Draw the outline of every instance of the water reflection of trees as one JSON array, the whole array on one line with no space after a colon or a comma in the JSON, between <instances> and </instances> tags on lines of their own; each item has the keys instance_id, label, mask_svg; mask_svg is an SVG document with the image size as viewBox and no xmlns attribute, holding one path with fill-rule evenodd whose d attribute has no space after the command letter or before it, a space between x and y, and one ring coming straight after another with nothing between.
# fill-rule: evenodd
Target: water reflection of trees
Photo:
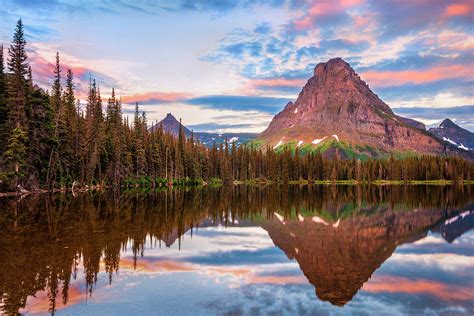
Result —
<instances>
[{"instance_id":1,"label":"water reflection of trees","mask_svg":"<svg viewBox=\"0 0 474 316\"><path fill-rule=\"evenodd\" d=\"M187 231L196 227L215 224L232 225L233 220L259 222L263 226L274 223L273 212L279 212L290 220L298 213L323 214L329 222L340 218L349 219L374 216L379 218L383 212L408 211L415 209L438 209L447 214L472 202L471 187L405 186L386 187L380 186L344 186L340 187L322 186L270 186L264 187L239 186L231 187L179 190L98 193L88 193L73 197L69 195L33 196L17 201L13 199L2 201L2 211L0 215L0 287L4 312L14 314L26 305L27 297L45 289L48 294L50 311L55 311L57 302L67 303L71 279L82 278L78 273L81 261L88 295L92 294L101 267L108 274L110 283L120 267L120 253L128 244L133 251L135 265L138 258L144 255L145 244L148 235L170 247L175 241L181 242L181 236Z\"/></svg>"}]
</instances>

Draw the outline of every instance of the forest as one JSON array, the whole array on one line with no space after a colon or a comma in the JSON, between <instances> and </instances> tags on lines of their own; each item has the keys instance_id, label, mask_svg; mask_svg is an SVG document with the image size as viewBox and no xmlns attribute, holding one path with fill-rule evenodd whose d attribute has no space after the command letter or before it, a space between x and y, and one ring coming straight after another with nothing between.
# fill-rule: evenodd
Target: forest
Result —
<instances>
[{"instance_id":1,"label":"forest","mask_svg":"<svg viewBox=\"0 0 474 316\"><path fill-rule=\"evenodd\" d=\"M51 88L47 91L35 84L28 60L23 22L18 20L12 41L5 58L3 44L0 50L0 191L29 190L94 186L106 187L136 186L193 185L214 182L231 183L235 181L271 181L287 183L291 181L345 181L368 182L387 180L405 181L428 180L470 181L474 171L474 162L458 157L448 156L411 156L404 159L393 158L363 161L352 159L339 159L336 151L335 157L329 158L318 152L304 154L287 150L277 153L268 148L263 150L228 143L208 148L195 140L193 135L187 138L182 128L177 138L165 133L160 126L149 125L145 112L141 111L137 102L134 118L130 119L122 113L122 103L112 87L111 97L106 100L102 99L99 84L91 78L84 106L76 96L73 71L62 69L58 52L55 65L51 72Z\"/></svg>"}]
</instances>

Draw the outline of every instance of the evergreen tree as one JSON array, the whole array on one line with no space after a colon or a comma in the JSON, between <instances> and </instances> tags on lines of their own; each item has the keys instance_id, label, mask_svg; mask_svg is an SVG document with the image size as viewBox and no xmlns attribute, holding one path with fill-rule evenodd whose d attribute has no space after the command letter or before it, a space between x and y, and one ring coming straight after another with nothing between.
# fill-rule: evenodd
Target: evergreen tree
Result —
<instances>
[{"instance_id":1,"label":"evergreen tree","mask_svg":"<svg viewBox=\"0 0 474 316\"><path fill-rule=\"evenodd\" d=\"M25 50L26 42L24 34L22 20L20 19L17 24L12 44L9 49L9 53L8 68L10 75L8 82L8 96L9 118L12 129L16 127L22 129L25 133L27 122L27 82L26 77L28 73L27 55Z\"/></svg>"},{"instance_id":2,"label":"evergreen tree","mask_svg":"<svg viewBox=\"0 0 474 316\"><path fill-rule=\"evenodd\" d=\"M61 70L59 54L57 51L55 60L54 77L52 88L51 103L54 120L54 131L52 137L52 147L50 153L46 183L49 187L57 176L59 181L68 171L62 163L61 159L64 158L62 151L66 150L65 138L66 136L64 117L62 102ZM58 168L60 173L57 175Z\"/></svg>"},{"instance_id":3,"label":"evergreen tree","mask_svg":"<svg viewBox=\"0 0 474 316\"><path fill-rule=\"evenodd\" d=\"M0 161L6 146L9 132L8 118L7 97L7 82L4 66L4 58L3 51L4 53L3 45L0 45Z\"/></svg>"},{"instance_id":4,"label":"evergreen tree","mask_svg":"<svg viewBox=\"0 0 474 316\"><path fill-rule=\"evenodd\" d=\"M18 180L18 175L22 174L18 169L26 164L26 148L28 140L27 127L27 101L28 97L27 92L27 85L26 76L28 72L27 56L25 51L26 41L24 35L22 20L20 19L17 23L16 29L13 37L13 41L9 49L9 59L7 63L10 74L8 81L7 99L9 122L9 127L10 131L7 144L6 161L10 168L9 169L13 168Z\"/></svg>"},{"instance_id":5,"label":"evergreen tree","mask_svg":"<svg viewBox=\"0 0 474 316\"><path fill-rule=\"evenodd\" d=\"M134 121L134 145L135 153L134 151L135 157L135 174L137 178L145 174L145 156L144 137L144 133L143 122L140 116L138 103L136 103Z\"/></svg>"},{"instance_id":6,"label":"evergreen tree","mask_svg":"<svg viewBox=\"0 0 474 316\"><path fill-rule=\"evenodd\" d=\"M26 155L26 146L25 144L27 140L26 132L24 132L20 127L15 127L11 132L10 137L8 141L8 145L7 150L5 153L7 163L11 163L13 166L13 174L15 177L15 186L19 185L19 178L23 176L22 171L26 163L25 159Z\"/></svg>"}]
</instances>

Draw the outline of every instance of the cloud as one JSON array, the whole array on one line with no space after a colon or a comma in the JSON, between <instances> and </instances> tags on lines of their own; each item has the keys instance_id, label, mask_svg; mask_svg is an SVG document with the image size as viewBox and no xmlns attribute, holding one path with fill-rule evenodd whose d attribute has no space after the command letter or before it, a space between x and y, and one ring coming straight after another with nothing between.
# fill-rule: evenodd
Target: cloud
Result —
<instances>
[{"instance_id":1,"label":"cloud","mask_svg":"<svg viewBox=\"0 0 474 316\"><path fill-rule=\"evenodd\" d=\"M296 91L301 89L307 80L303 79L296 79L274 78L268 78L266 79L255 79L250 81L250 87L257 90L267 90L288 91Z\"/></svg>"},{"instance_id":2,"label":"cloud","mask_svg":"<svg viewBox=\"0 0 474 316\"><path fill-rule=\"evenodd\" d=\"M68 68L73 72L76 94L77 97L85 98L89 84L89 80L92 78L96 80L99 85L103 87L110 88L114 85L114 79L104 74L82 66L67 63L60 60L60 64L62 72L61 74L64 82ZM32 47L27 51L28 57L28 63L32 66L33 79L36 84L45 89L50 89L53 79L54 73L53 73L55 66L54 55L51 56L51 60L48 60L41 55L36 48Z\"/></svg>"},{"instance_id":3,"label":"cloud","mask_svg":"<svg viewBox=\"0 0 474 316\"><path fill-rule=\"evenodd\" d=\"M194 105L199 105L207 108L227 110L244 111L254 110L271 113L275 113L281 110L290 99L283 98L250 96L228 95L212 95L208 96L205 96L193 98L186 101L186 103Z\"/></svg>"},{"instance_id":4,"label":"cloud","mask_svg":"<svg viewBox=\"0 0 474 316\"><path fill-rule=\"evenodd\" d=\"M364 284L363 289L364 291L376 293L380 292L399 293L404 293L412 295L426 294L435 297L444 301L470 301L474 295L474 289L470 287L464 287L426 279L414 279L403 277L387 275L374 277L371 281Z\"/></svg>"},{"instance_id":5,"label":"cloud","mask_svg":"<svg viewBox=\"0 0 474 316\"><path fill-rule=\"evenodd\" d=\"M158 104L167 103L180 102L190 97L190 93L178 92L148 92L146 93L137 94L131 95L126 95L122 96L123 103L132 104L137 102L142 105Z\"/></svg>"},{"instance_id":6,"label":"cloud","mask_svg":"<svg viewBox=\"0 0 474 316\"><path fill-rule=\"evenodd\" d=\"M457 16L468 16L473 13L473 8L474 4L471 2L467 2L469 3L457 3L449 4L446 9L445 14L450 17Z\"/></svg>"},{"instance_id":7,"label":"cloud","mask_svg":"<svg viewBox=\"0 0 474 316\"><path fill-rule=\"evenodd\" d=\"M197 131L213 132L218 131L234 130L239 129L252 129L256 127L260 127L260 125L251 124L247 123L235 124L226 124L210 122L206 122L204 123L197 124L191 125L187 125L187 128Z\"/></svg>"},{"instance_id":8,"label":"cloud","mask_svg":"<svg viewBox=\"0 0 474 316\"><path fill-rule=\"evenodd\" d=\"M367 71L361 74L361 77L372 86L379 87L396 86L406 84L419 84L449 79L462 78L468 80L474 80L474 73L470 70L474 68L474 62L466 67L466 65L439 65L431 68L420 70L379 71Z\"/></svg>"},{"instance_id":9,"label":"cloud","mask_svg":"<svg viewBox=\"0 0 474 316\"><path fill-rule=\"evenodd\" d=\"M225 12L229 11L233 9L242 8L248 8L253 6L262 5L266 5L272 7L278 6L282 6L285 2L284 0L262 0L254 1L246 0L234 1L212 0L179 0L175 2L174 7L177 9L182 9L202 11L208 11L208 10L221 12Z\"/></svg>"},{"instance_id":10,"label":"cloud","mask_svg":"<svg viewBox=\"0 0 474 316\"><path fill-rule=\"evenodd\" d=\"M270 33L271 29L271 25L268 23L260 23L255 27L254 32L260 34L264 34L266 35Z\"/></svg>"},{"instance_id":11,"label":"cloud","mask_svg":"<svg viewBox=\"0 0 474 316\"><path fill-rule=\"evenodd\" d=\"M333 23L337 21L349 20L346 10L348 10L365 2L364 0L313 0L306 9L304 15L292 21L290 28L296 31L301 31L308 30L316 26L329 22L329 20Z\"/></svg>"}]
</instances>

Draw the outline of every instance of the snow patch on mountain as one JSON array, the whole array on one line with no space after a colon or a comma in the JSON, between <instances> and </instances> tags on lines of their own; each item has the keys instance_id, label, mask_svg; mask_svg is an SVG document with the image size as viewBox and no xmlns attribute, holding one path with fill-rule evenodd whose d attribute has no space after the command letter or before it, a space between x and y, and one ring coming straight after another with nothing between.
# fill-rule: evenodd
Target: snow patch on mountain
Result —
<instances>
[{"instance_id":1,"label":"snow patch on mountain","mask_svg":"<svg viewBox=\"0 0 474 316\"><path fill-rule=\"evenodd\" d=\"M450 139L445 137L443 137L443 140L448 142L454 145L458 146L458 144Z\"/></svg>"},{"instance_id":2,"label":"snow patch on mountain","mask_svg":"<svg viewBox=\"0 0 474 316\"><path fill-rule=\"evenodd\" d=\"M468 151L469 149L470 148L466 147L461 143L458 147L458 148Z\"/></svg>"},{"instance_id":3,"label":"snow patch on mountain","mask_svg":"<svg viewBox=\"0 0 474 316\"><path fill-rule=\"evenodd\" d=\"M320 139L314 139L312 142L312 144L316 145L328 137L326 136Z\"/></svg>"},{"instance_id":4,"label":"snow patch on mountain","mask_svg":"<svg viewBox=\"0 0 474 316\"><path fill-rule=\"evenodd\" d=\"M280 146L284 143L282 140L278 140L280 141L272 148L274 149L278 148Z\"/></svg>"}]
</instances>

